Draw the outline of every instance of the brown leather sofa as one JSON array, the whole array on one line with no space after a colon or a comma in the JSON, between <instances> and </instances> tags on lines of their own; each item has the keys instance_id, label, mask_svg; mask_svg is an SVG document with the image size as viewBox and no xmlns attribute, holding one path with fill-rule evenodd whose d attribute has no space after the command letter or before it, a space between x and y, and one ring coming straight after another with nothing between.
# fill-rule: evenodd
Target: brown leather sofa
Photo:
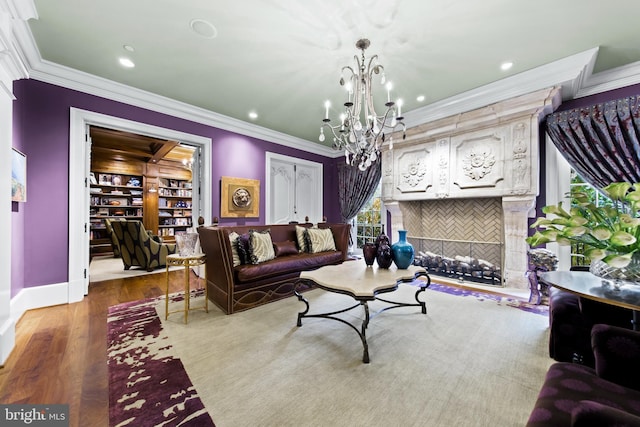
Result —
<instances>
[{"instance_id":1,"label":"brown leather sofa","mask_svg":"<svg viewBox=\"0 0 640 427\"><path fill-rule=\"evenodd\" d=\"M242 236L248 234L251 229L260 232L268 229L272 240L276 245L280 242L297 242L296 225L309 227L313 224L289 224L249 226L203 226L198 228L201 247L206 256L206 273L209 299L228 314L248 309L293 295L294 284L299 277L301 271L313 270L326 265L338 264L348 259L348 248L350 229L350 224L337 224L319 223L317 228L329 228L333 234L336 250L316 253L298 252L299 246L294 253L278 256L273 259L257 264L246 263L234 266L232 246L229 236L233 231Z\"/></svg>"}]
</instances>

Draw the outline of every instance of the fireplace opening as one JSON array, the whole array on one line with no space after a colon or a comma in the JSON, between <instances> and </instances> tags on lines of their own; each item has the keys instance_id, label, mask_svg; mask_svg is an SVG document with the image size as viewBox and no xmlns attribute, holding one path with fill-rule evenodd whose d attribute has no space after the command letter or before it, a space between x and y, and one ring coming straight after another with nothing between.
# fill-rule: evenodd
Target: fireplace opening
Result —
<instances>
[{"instance_id":1,"label":"fireplace opening","mask_svg":"<svg viewBox=\"0 0 640 427\"><path fill-rule=\"evenodd\" d=\"M468 281L497 286L504 286L503 260L504 252L504 227L502 202L500 198L475 198L473 199L453 199L410 201L401 202L399 206L402 213L403 225L408 231L408 239L414 247L415 253L414 263L425 267L429 273L461 281Z\"/></svg>"},{"instance_id":2,"label":"fireplace opening","mask_svg":"<svg viewBox=\"0 0 640 427\"><path fill-rule=\"evenodd\" d=\"M501 242L484 242L421 238L409 238L415 250L414 264L424 267L430 274L457 280L461 282L467 281L496 286L502 286L501 262L502 246Z\"/></svg>"}]
</instances>

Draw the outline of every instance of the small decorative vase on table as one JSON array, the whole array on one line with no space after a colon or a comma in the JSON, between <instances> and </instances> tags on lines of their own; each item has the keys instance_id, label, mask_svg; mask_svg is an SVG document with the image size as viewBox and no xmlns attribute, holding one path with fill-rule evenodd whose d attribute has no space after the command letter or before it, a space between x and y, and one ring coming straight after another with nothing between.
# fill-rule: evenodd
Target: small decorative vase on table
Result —
<instances>
[{"instance_id":1,"label":"small decorative vase on table","mask_svg":"<svg viewBox=\"0 0 640 427\"><path fill-rule=\"evenodd\" d=\"M377 252L377 248L375 244L376 243L369 242L364 244L363 248L363 255L365 262L367 266L372 266L376 258Z\"/></svg>"},{"instance_id":2,"label":"small decorative vase on table","mask_svg":"<svg viewBox=\"0 0 640 427\"><path fill-rule=\"evenodd\" d=\"M413 263L414 257L414 249L412 245L406 240L407 230L399 230L399 241L392 245L393 259L398 269L406 269Z\"/></svg>"},{"instance_id":3,"label":"small decorative vase on table","mask_svg":"<svg viewBox=\"0 0 640 427\"><path fill-rule=\"evenodd\" d=\"M375 243L376 251L376 260L380 268L387 269L392 265L393 261L393 256L390 241L388 237L384 232L384 227L379 235L376 239Z\"/></svg>"},{"instance_id":4,"label":"small decorative vase on table","mask_svg":"<svg viewBox=\"0 0 640 427\"><path fill-rule=\"evenodd\" d=\"M376 260L380 268L387 269L392 265L393 261L393 256L391 246L384 242L383 242L378 246L377 251Z\"/></svg>"},{"instance_id":5,"label":"small decorative vase on table","mask_svg":"<svg viewBox=\"0 0 640 427\"><path fill-rule=\"evenodd\" d=\"M179 255L182 256L190 256L194 255L197 242L199 237L198 233L181 233L175 235L175 237Z\"/></svg>"}]
</instances>

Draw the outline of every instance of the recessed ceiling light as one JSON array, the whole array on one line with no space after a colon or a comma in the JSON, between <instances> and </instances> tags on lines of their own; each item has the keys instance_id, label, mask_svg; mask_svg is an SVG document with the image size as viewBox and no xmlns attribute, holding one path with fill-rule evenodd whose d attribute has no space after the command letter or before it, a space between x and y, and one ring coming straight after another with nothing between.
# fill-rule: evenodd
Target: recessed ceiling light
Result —
<instances>
[{"instance_id":1,"label":"recessed ceiling light","mask_svg":"<svg viewBox=\"0 0 640 427\"><path fill-rule=\"evenodd\" d=\"M193 19L190 23L190 27L195 33L204 38L211 39L215 38L217 35L217 30L214 25L207 21L202 19Z\"/></svg>"},{"instance_id":2,"label":"recessed ceiling light","mask_svg":"<svg viewBox=\"0 0 640 427\"><path fill-rule=\"evenodd\" d=\"M512 62L505 62L500 65L501 70L506 71L512 68L513 64Z\"/></svg>"},{"instance_id":3,"label":"recessed ceiling light","mask_svg":"<svg viewBox=\"0 0 640 427\"><path fill-rule=\"evenodd\" d=\"M252 111L248 113L249 118L253 120L256 120L258 118L258 114L254 111Z\"/></svg>"},{"instance_id":4,"label":"recessed ceiling light","mask_svg":"<svg viewBox=\"0 0 640 427\"><path fill-rule=\"evenodd\" d=\"M134 47L130 46L132 45L125 45L127 44L123 45L123 47L126 51L133 52L135 51Z\"/></svg>"},{"instance_id":5,"label":"recessed ceiling light","mask_svg":"<svg viewBox=\"0 0 640 427\"><path fill-rule=\"evenodd\" d=\"M120 59L119 57L119 62L123 67L127 68L131 68L135 67L135 65L132 60L128 59L130 58L121 57Z\"/></svg>"},{"instance_id":6,"label":"recessed ceiling light","mask_svg":"<svg viewBox=\"0 0 640 427\"><path fill-rule=\"evenodd\" d=\"M415 99L419 102L423 102L425 100L425 96L424 95L420 95Z\"/></svg>"}]
</instances>

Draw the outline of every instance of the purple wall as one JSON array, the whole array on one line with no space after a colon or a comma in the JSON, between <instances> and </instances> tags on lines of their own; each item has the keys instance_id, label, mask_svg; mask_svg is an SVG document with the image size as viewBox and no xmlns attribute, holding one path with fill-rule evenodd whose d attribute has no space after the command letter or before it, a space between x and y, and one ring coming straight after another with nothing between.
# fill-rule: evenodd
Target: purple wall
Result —
<instances>
[{"instance_id":1,"label":"purple wall","mask_svg":"<svg viewBox=\"0 0 640 427\"><path fill-rule=\"evenodd\" d=\"M26 203L12 202L11 215L11 279L12 289L11 296L15 295L17 289L22 289L24 282L25 249L24 240L24 223ZM22 111L14 102L13 108L12 127L13 137L12 146L25 154L26 151L23 145L22 128L19 124L23 122L23 116ZM27 194L27 201L30 197L29 191Z\"/></svg>"},{"instance_id":2,"label":"purple wall","mask_svg":"<svg viewBox=\"0 0 640 427\"><path fill-rule=\"evenodd\" d=\"M340 216L337 196L336 159L328 158L201 124L33 80L22 80L14 82L14 93L17 99L14 103L14 147L19 148L27 155L28 169L27 177L28 187L27 203L19 204L12 214L12 297L22 288L66 282L68 278L68 209L69 108L73 107L134 121L202 136L212 138L212 214L219 217L220 179L225 176L259 179L261 183L261 200L265 200L265 155L267 151L321 163L324 169L324 214L330 222L340 222ZM246 224L261 224L264 220L264 202L260 208L260 219L246 220Z\"/></svg>"}]
</instances>

